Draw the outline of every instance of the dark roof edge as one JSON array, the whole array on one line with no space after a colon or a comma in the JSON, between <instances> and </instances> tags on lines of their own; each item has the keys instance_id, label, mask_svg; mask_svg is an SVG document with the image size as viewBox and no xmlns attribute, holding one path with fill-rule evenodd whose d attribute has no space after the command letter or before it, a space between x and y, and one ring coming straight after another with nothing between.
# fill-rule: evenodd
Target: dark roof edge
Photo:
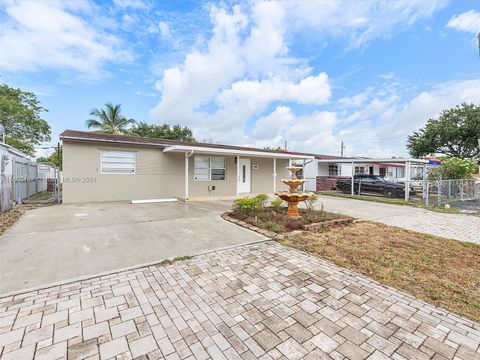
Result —
<instances>
[{"instance_id":1,"label":"dark roof edge","mask_svg":"<svg viewBox=\"0 0 480 360\"><path fill-rule=\"evenodd\" d=\"M195 146L209 148L226 149L252 151L255 151L274 154L283 154L302 155L315 156L314 154L310 154L299 152L280 151L270 150L252 147L246 147L234 145L230 145L206 143L197 143L163 139L156 139L133 136L108 134L104 133L72 130L65 130L60 135L60 139L65 140L90 141L95 142L102 142L139 145L154 146L166 147L176 145L180 145Z\"/></svg>"}]
</instances>

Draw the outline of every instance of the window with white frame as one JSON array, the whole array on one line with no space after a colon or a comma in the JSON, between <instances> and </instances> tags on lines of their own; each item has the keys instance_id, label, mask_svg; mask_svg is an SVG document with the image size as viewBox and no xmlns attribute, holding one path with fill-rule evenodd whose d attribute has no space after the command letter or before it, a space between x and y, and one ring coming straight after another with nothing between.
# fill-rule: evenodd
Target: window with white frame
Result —
<instances>
[{"instance_id":1,"label":"window with white frame","mask_svg":"<svg viewBox=\"0 0 480 360\"><path fill-rule=\"evenodd\" d=\"M101 174L136 174L136 152L130 151L104 150L101 150Z\"/></svg>"},{"instance_id":2,"label":"window with white frame","mask_svg":"<svg viewBox=\"0 0 480 360\"><path fill-rule=\"evenodd\" d=\"M341 170L339 165L334 164L330 164L329 167L329 176L331 177L340 176L341 174Z\"/></svg>"},{"instance_id":3,"label":"window with white frame","mask_svg":"<svg viewBox=\"0 0 480 360\"><path fill-rule=\"evenodd\" d=\"M221 180L225 180L226 176L226 161L225 157L215 157L199 156L194 157L194 180L199 181Z\"/></svg>"},{"instance_id":4,"label":"window with white frame","mask_svg":"<svg viewBox=\"0 0 480 360\"><path fill-rule=\"evenodd\" d=\"M355 175L361 175L366 174L365 167L363 166L355 166Z\"/></svg>"},{"instance_id":5,"label":"window with white frame","mask_svg":"<svg viewBox=\"0 0 480 360\"><path fill-rule=\"evenodd\" d=\"M405 168L403 167L396 167L396 178L404 178L405 176Z\"/></svg>"}]
</instances>

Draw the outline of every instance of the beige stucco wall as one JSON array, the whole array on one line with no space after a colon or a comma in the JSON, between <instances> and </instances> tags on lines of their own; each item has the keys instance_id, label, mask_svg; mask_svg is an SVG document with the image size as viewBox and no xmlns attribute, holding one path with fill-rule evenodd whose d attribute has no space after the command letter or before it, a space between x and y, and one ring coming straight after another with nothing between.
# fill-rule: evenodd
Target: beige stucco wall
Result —
<instances>
[{"instance_id":1,"label":"beige stucco wall","mask_svg":"<svg viewBox=\"0 0 480 360\"><path fill-rule=\"evenodd\" d=\"M183 153L163 153L161 148L144 146L71 141L63 141L63 203L122 201L173 197L184 198L185 190L185 166ZM214 181L194 181L194 154L189 159L189 198L194 199L232 197L236 196L237 170L234 156L226 156L226 179ZM101 150L116 150L135 151L137 155L137 165L136 174L100 174L100 158ZM273 158L251 158L251 177L252 194L264 193L273 194ZM277 159L277 191L288 189L280 180L288 177L288 160ZM215 190L209 190L209 186L215 186ZM258 165L258 169L253 169L253 165Z\"/></svg>"},{"instance_id":2,"label":"beige stucco wall","mask_svg":"<svg viewBox=\"0 0 480 360\"><path fill-rule=\"evenodd\" d=\"M273 194L273 159L269 158L251 158L252 170L252 194L258 194L262 193L269 194ZM286 190L287 186L281 183L281 179L289 178L288 171L286 168L288 165L288 160L284 159L276 159L276 171L277 175L276 182L276 191ZM253 165L258 165L258 169L253 169Z\"/></svg>"},{"instance_id":3,"label":"beige stucco wall","mask_svg":"<svg viewBox=\"0 0 480 360\"><path fill-rule=\"evenodd\" d=\"M193 179L194 169L194 157L198 155L193 154L189 160L189 198L196 198L215 197L236 196L237 166L235 162L235 156L226 156L226 180L206 181L197 181ZM273 158L251 158L251 194L258 194L262 193L269 194L273 194ZM277 190L286 190L287 188L280 180L289 176L286 168L288 165L288 159L276 159L277 177ZM210 186L215 186L215 190L208 190ZM253 169L254 165L258 165L258 169ZM197 156L209 156L203 154Z\"/></svg>"},{"instance_id":4,"label":"beige stucco wall","mask_svg":"<svg viewBox=\"0 0 480 360\"><path fill-rule=\"evenodd\" d=\"M193 154L189 159L189 197L193 198L212 197L236 196L236 183L237 179L236 174L236 170L235 157L231 156L226 157L226 180L204 181L198 181L194 180L194 159L197 155ZM215 190L211 191L208 190L209 186L215 186ZM207 156L209 155L203 154L197 156Z\"/></svg>"},{"instance_id":5,"label":"beige stucco wall","mask_svg":"<svg viewBox=\"0 0 480 360\"><path fill-rule=\"evenodd\" d=\"M116 201L174 197L182 197L184 192L184 154L163 154L160 148L153 147L64 141L63 146L63 203L70 203ZM102 149L137 151L137 165L136 174L100 174L100 153Z\"/></svg>"}]
</instances>

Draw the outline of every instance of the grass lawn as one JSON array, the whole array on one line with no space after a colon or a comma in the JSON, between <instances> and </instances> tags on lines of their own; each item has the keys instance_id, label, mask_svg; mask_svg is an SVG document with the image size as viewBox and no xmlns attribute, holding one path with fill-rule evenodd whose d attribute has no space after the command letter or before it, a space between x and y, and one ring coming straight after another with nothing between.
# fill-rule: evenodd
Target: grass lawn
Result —
<instances>
[{"instance_id":1,"label":"grass lawn","mask_svg":"<svg viewBox=\"0 0 480 360\"><path fill-rule=\"evenodd\" d=\"M53 195L53 193L52 192L44 191L35 194L28 198L28 200L33 201L38 201L49 200Z\"/></svg>"},{"instance_id":2,"label":"grass lawn","mask_svg":"<svg viewBox=\"0 0 480 360\"><path fill-rule=\"evenodd\" d=\"M345 226L329 228L318 233L307 233L282 239L281 243L330 261L341 266L366 275L381 283L403 291L434 305L439 306L476 321L480 321L480 245L435 237L376 223L364 221Z\"/></svg>"},{"instance_id":3,"label":"grass lawn","mask_svg":"<svg viewBox=\"0 0 480 360\"><path fill-rule=\"evenodd\" d=\"M411 206L425 209L437 212L444 213L458 213L461 211L457 208L452 207L450 208L446 208L443 206L430 205L428 206L421 203L408 202L402 199L395 198L393 199L382 197L371 196L363 195L358 195L344 194L339 192L331 191L327 191L323 192L320 192L319 195L332 196L332 197L347 198L366 201L389 204L407 206Z\"/></svg>"}]
</instances>

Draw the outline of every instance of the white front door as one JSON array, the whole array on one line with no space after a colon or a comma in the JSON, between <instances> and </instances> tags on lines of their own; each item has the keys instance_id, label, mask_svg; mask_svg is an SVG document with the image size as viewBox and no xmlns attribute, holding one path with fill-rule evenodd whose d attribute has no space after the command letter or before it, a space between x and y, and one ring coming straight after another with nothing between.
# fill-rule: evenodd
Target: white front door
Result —
<instances>
[{"instance_id":1,"label":"white front door","mask_svg":"<svg viewBox=\"0 0 480 360\"><path fill-rule=\"evenodd\" d=\"M238 192L241 193L250 193L251 191L251 160L247 158L240 158L239 163L238 186Z\"/></svg>"}]
</instances>

